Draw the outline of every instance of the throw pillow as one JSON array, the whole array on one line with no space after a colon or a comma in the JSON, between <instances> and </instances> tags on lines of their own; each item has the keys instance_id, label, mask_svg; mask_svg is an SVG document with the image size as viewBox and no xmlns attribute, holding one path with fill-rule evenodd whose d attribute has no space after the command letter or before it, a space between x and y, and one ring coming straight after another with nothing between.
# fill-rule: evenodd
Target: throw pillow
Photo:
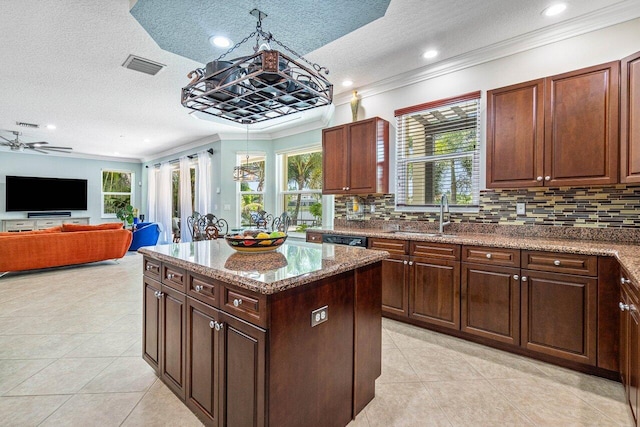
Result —
<instances>
[{"instance_id":1,"label":"throw pillow","mask_svg":"<svg viewBox=\"0 0 640 427\"><path fill-rule=\"evenodd\" d=\"M105 230L118 229L122 229L124 223L118 222L116 223L107 223L95 225L75 224L62 224L62 232L87 231Z\"/></svg>"}]
</instances>

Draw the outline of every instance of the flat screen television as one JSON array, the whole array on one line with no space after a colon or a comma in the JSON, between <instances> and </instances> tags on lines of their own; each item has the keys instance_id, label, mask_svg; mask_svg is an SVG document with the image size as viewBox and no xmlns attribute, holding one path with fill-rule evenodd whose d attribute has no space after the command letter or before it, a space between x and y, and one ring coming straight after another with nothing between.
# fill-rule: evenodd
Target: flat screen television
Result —
<instances>
[{"instance_id":1,"label":"flat screen television","mask_svg":"<svg viewBox=\"0 0 640 427\"><path fill-rule=\"evenodd\" d=\"M19 176L6 176L6 212L25 211L64 211L87 210L87 179L73 179Z\"/></svg>"}]
</instances>

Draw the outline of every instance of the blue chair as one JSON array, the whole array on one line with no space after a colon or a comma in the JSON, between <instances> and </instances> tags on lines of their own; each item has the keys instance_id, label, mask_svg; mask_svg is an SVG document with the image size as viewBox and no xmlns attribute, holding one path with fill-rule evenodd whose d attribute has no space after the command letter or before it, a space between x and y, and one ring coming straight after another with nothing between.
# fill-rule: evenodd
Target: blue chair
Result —
<instances>
[{"instance_id":1,"label":"blue chair","mask_svg":"<svg viewBox=\"0 0 640 427\"><path fill-rule=\"evenodd\" d=\"M148 222L146 223L138 223L133 233L133 237L132 242L128 250L133 252L143 246L152 246L156 245L159 238L160 232L160 226L156 223L152 223Z\"/></svg>"}]
</instances>

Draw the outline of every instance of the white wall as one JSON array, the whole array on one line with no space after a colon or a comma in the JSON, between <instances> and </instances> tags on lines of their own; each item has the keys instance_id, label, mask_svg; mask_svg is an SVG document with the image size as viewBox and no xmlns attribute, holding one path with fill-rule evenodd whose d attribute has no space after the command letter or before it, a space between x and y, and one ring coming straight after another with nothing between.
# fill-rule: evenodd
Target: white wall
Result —
<instances>
[{"instance_id":1,"label":"white wall","mask_svg":"<svg viewBox=\"0 0 640 427\"><path fill-rule=\"evenodd\" d=\"M101 218L101 175L102 169L108 169L132 171L135 175L134 202L134 207L141 207L141 188L139 184L142 177L140 163L110 161L76 158L69 156L44 155L25 153L16 153L0 151L0 215L1 219L20 218L26 218L26 212L5 212L6 175L45 177L87 179L87 187L88 211L72 211L72 216L90 216L91 223L114 222L113 218Z\"/></svg>"}]
</instances>

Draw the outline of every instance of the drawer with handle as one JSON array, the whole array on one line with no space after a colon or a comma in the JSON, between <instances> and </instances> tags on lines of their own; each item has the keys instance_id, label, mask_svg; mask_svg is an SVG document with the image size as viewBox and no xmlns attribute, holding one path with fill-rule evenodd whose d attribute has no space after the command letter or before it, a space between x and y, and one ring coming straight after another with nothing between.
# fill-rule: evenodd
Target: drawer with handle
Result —
<instances>
[{"instance_id":1,"label":"drawer with handle","mask_svg":"<svg viewBox=\"0 0 640 427\"><path fill-rule=\"evenodd\" d=\"M252 323L258 326L267 327L266 295L256 294L241 290L225 286L222 292L222 309L227 312Z\"/></svg>"},{"instance_id":2,"label":"drawer with handle","mask_svg":"<svg viewBox=\"0 0 640 427\"><path fill-rule=\"evenodd\" d=\"M181 292L185 293L185 270L171 266L170 265L162 264L162 278L161 282L166 285Z\"/></svg>"},{"instance_id":3,"label":"drawer with handle","mask_svg":"<svg viewBox=\"0 0 640 427\"><path fill-rule=\"evenodd\" d=\"M404 240L389 239L379 238L373 238L369 240L369 249L384 250L392 254L398 254L403 255L407 253L409 246L409 242Z\"/></svg>"},{"instance_id":4,"label":"drawer with handle","mask_svg":"<svg viewBox=\"0 0 640 427\"><path fill-rule=\"evenodd\" d=\"M214 279L196 275L189 273L187 280L187 294L192 297L211 306L218 308L219 306L220 293L223 286L222 283Z\"/></svg>"},{"instance_id":5,"label":"drawer with handle","mask_svg":"<svg viewBox=\"0 0 640 427\"><path fill-rule=\"evenodd\" d=\"M462 246L462 262L468 262L513 267L520 267L520 249L501 248L474 246Z\"/></svg>"},{"instance_id":6,"label":"drawer with handle","mask_svg":"<svg viewBox=\"0 0 640 427\"><path fill-rule=\"evenodd\" d=\"M589 276L597 276L597 256L578 254L546 252L526 250L522 252L522 268L533 270L553 272Z\"/></svg>"},{"instance_id":7,"label":"drawer with handle","mask_svg":"<svg viewBox=\"0 0 640 427\"><path fill-rule=\"evenodd\" d=\"M145 257L143 260L144 275L153 279L160 281L161 269L161 262Z\"/></svg>"}]
</instances>

